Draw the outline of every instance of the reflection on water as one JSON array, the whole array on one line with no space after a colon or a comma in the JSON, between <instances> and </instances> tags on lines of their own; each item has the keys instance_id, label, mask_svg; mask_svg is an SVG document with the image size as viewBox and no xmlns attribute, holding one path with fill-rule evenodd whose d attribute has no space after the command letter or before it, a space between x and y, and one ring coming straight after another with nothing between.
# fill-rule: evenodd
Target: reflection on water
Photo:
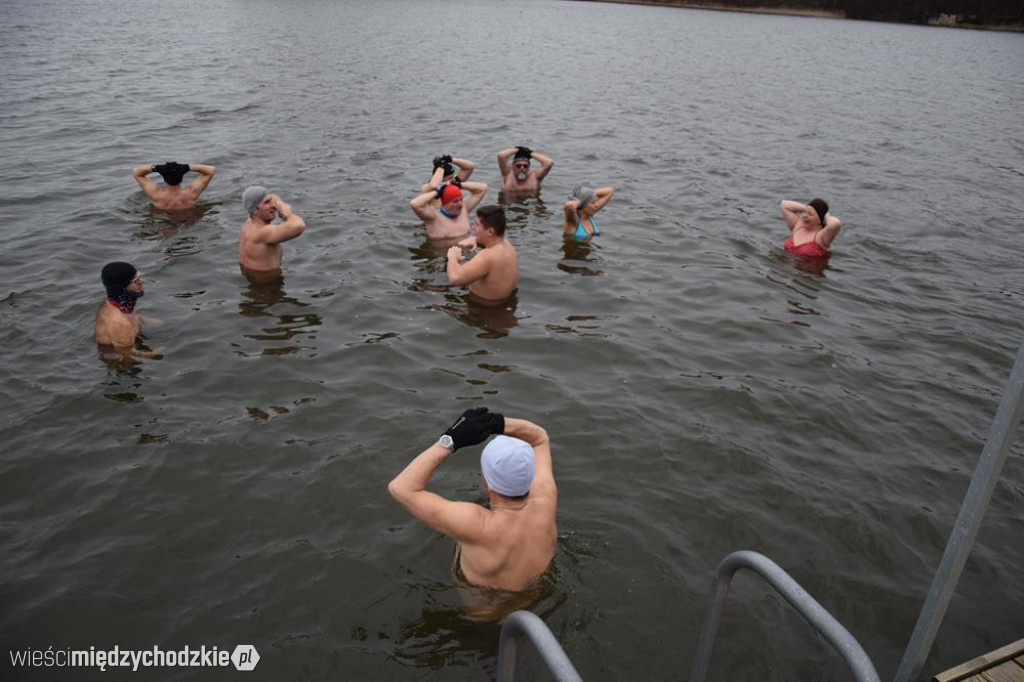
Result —
<instances>
[{"instance_id":1,"label":"reflection on water","mask_svg":"<svg viewBox=\"0 0 1024 682\"><path fill-rule=\"evenodd\" d=\"M513 611L523 609L531 611L545 620L564 604L569 594L559 576L559 556L529 590L514 592L478 587L465 582L457 570L458 552L456 548L452 570L453 585L435 582L423 582L406 585L408 592L417 594L424 607L415 619L402 623L397 638L395 656L419 667L437 669L456 664L468 653L474 654L484 661L492 661L496 658L502 619ZM453 590L458 596L453 600Z\"/></svg>"},{"instance_id":2,"label":"reflection on water","mask_svg":"<svg viewBox=\"0 0 1024 682\"><path fill-rule=\"evenodd\" d=\"M510 330L520 322L516 314L518 303L517 293L513 293L509 299L497 306L481 304L471 293L457 294L449 292L445 297L447 303L430 306L429 308L443 312L469 326L481 330L477 337L495 339L507 336Z\"/></svg>"},{"instance_id":3,"label":"reflection on water","mask_svg":"<svg viewBox=\"0 0 1024 682\"><path fill-rule=\"evenodd\" d=\"M503 190L498 194L497 203L503 206L505 210L508 227L516 227L523 228L532 223L536 223L538 219L543 220L549 218L551 214L543 200L539 195L523 194Z\"/></svg>"},{"instance_id":4,"label":"reflection on water","mask_svg":"<svg viewBox=\"0 0 1024 682\"><path fill-rule=\"evenodd\" d=\"M244 338L261 342L262 347L259 354L265 356L294 354L301 350L316 351L316 346L278 343L290 341L299 335L305 335L306 339L315 339L315 331L322 323L321 315L310 311L295 311L294 308L306 308L312 304L287 295L283 287L284 279L278 275L270 281L254 281L249 278L241 290L243 299L239 304L239 315L259 320L264 323L257 331L243 334ZM239 355L248 356L247 352L239 351Z\"/></svg>"},{"instance_id":5,"label":"reflection on water","mask_svg":"<svg viewBox=\"0 0 1024 682\"><path fill-rule=\"evenodd\" d=\"M97 344L97 356L114 377L101 384L106 398L115 402L126 403L140 403L144 398L136 391L143 385L142 378L143 360L162 360L162 348L151 349L144 342L144 337L141 335L137 338L135 348L117 348L111 345Z\"/></svg>"},{"instance_id":6,"label":"reflection on water","mask_svg":"<svg viewBox=\"0 0 1024 682\"><path fill-rule=\"evenodd\" d=\"M163 250L167 258L174 258L196 254L203 250L201 237L193 234L184 234L179 237L179 232L186 231L204 220L213 207L212 203L202 202L189 209L173 210L157 209L148 202L146 208L136 212L140 218L137 222L137 228L132 234L132 239L148 241L166 241Z\"/></svg>"},{"instance_id":7,"label":"reflection on water","mask_svg":"<svg viewBox=\"0 0 1024 682\"><path fill-rule=\"evenodd\" d=\"M571 274L577 274L583 276L598 276L604 274L603 270L593 267L592 264L598 263L602 260L596 252L601 247L591 242L590 238L582 241L567 235L563 240L562 248L563 258L557 265L558 269Z\"/></svg>"},{"instance_id":8,"label":"reflection on water","mask_svg":"<svg viewBox=\"0 0 1024 682\"><path fill-rule=\"evenodd\" d=\"M821 293L821 284L825 276L825 271L828 267L828 259L809 259L794 255L782 250L776 249L771 252L771 269L766 276L769 281L782 286L806 300L802 300L786 297L786 312L799 318L789 319L789 323L801 326L810 326L807 320L801 318L822 314L808 302L818 300Z\"/></svg>"}]
</instances>

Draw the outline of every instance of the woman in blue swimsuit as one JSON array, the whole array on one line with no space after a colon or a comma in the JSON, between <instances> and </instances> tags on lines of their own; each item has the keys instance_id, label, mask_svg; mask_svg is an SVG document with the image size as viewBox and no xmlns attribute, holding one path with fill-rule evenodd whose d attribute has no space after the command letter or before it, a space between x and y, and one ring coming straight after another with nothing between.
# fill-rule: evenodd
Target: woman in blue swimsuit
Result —
<instances>
[{"instance_id":1,"label":"woman in blue swimsuit","mask_svg":"<svg viewBox=\"0 0 1024 682\"><path fill-rule=\"evenodd\" d=\"M586 240L600 232L593 216L607 204L612 197L614 190L611 186L601 188L594 190L581 185L576 188L570 198L564 205L564 217L563 232L566 237L571 236L579 240Z\"/></svg>"}]
</instances>

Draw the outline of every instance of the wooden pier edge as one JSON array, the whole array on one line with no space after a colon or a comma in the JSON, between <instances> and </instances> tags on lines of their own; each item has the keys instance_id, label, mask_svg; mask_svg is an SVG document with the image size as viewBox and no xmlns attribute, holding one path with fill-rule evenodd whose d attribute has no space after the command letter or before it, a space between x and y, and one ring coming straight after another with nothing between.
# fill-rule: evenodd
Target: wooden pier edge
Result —
<instances>
[{"instance_id":1,"label":"wooden pier edge","mask_svg":"<svg viewBox=\"0 0 1024 682\"><path fill-rule=\"evenodd\" d=\"M976 676L978 680L1017 680L1024 681L1024 638L985 654L941 673L933 677L933 682L957 682ZM981 675L989 670L992 674Z\"/></svg>"}]
</instances>

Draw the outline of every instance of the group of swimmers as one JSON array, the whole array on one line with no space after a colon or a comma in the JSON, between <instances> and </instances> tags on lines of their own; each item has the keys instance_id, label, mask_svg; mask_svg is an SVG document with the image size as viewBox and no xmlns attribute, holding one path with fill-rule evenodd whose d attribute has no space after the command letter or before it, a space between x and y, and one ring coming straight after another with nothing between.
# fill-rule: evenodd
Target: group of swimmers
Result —
<instances>
[{"instance_id":1,"label":"group of swimmers","mask_svg":"<svg viewBox=\"0 0 1024 682\"><path fill-rule=\"evenodd\" d=\"M471 586L504 593L522 593L545 573L555 554L557 494L546 430L528 420L507 418L482 406L464 411L442 435L415 458L388 484L389 493L414 517L457 542L456 574ZM448 249L446 273L451 286L469 286L471 300L487 305L502 305L518 287L518 259L515 247L505 239L506 217L500 205L478 206L489 186L469 179L476 166L466 159L446 155L434 157L432 174L409 206L424 223L429 239L455 241ZM249 186L241 194L247 218L239 230L238 258L242 272L254 282L279 280L283 243L300 236L307 225L279 196L260 186ZM112 262L100 274L108 295L96 314L95 339L99 344L132 349L141 327L134 305L144 292L142 274L130 263ZM168 163L134 168L131 173L156 208L172 211L192 208L215 174L213 165ZM789 252L808 259L826 259L842 225L821 198L804 204L784 199L779 205L790 234L783 247ZM425 489L435 470L455 451L490 439L481 455L481 468L490 508L448 500ZM549 156L519 145L498 151L497 160L505 196L522 197L536 195L554 164ZM564 206L563 236L586 241L600 233L593 216L611 201L615 189L578 186ZM191 172L200 176L182 188L183 177ZM165 180L162 187L148 177L156 172ZM476 208L476 217L471 225L468 215ZM466 250L478 252L466 261Z\"/></svg>"}]
</instances>

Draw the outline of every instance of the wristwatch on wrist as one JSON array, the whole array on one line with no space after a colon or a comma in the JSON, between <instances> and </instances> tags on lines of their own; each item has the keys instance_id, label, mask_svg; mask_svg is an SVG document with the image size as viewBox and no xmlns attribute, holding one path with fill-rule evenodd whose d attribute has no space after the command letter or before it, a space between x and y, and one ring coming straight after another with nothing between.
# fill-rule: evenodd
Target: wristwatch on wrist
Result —
<instances>
[{"instance_id":1,"label":"wristwatch on wrist","mask_svg":"<svg viewBox=\"0 0 1024 682\"><path fill-rule=\"evenodd\" d=\"M438 444L442 447L454 451L454 441L452 437L446 433L439 438Z\"/></svg>"}]
</instances>

